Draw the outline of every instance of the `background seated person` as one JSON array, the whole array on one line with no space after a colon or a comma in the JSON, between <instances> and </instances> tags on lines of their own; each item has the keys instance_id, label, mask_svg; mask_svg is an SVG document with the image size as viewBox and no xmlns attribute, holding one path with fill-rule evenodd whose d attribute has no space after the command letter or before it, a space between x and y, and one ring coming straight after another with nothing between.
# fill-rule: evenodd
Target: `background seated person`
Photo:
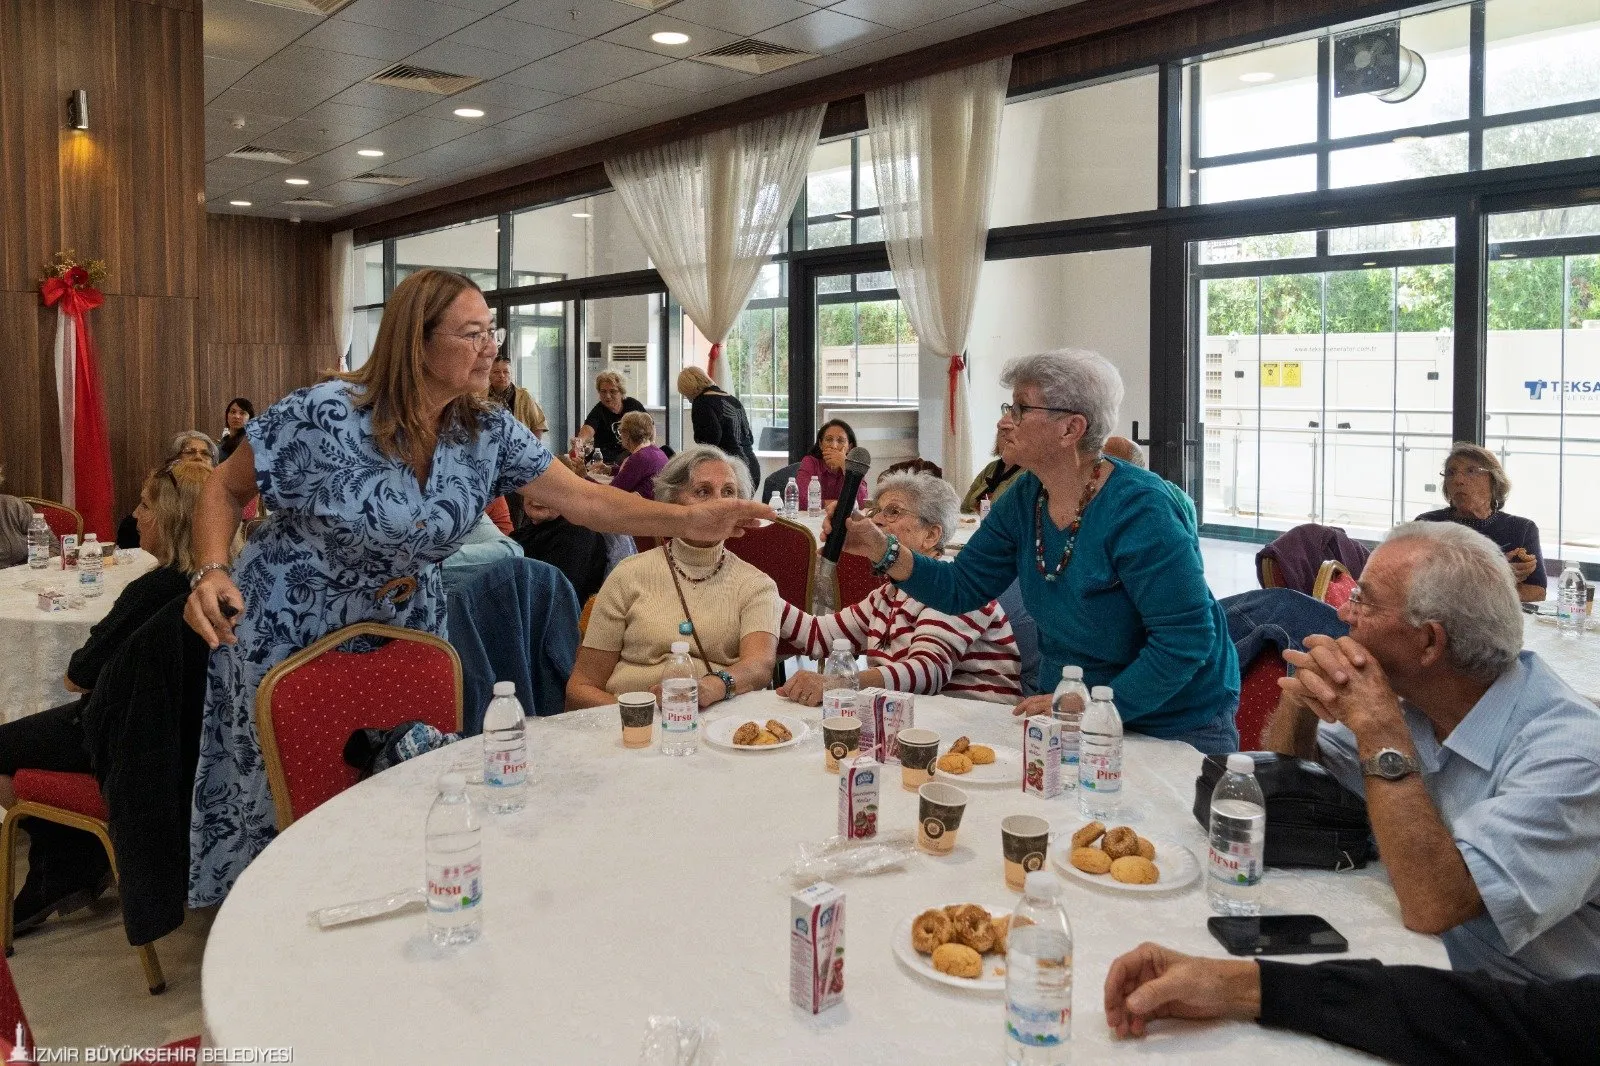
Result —
<instances>
[{"instance_id":1,"label":"background seated person","mask_svg":"<svg viewBox=\"0 0 1600 1066\"><path fill-rule=\"evenodd\" d=\"M1017 475L1021 473L1022 467L1009 463L1000 457L1001 443L998 432L994 448L995 459L982 468L974 478L961 502L961 510L965 515L978 513L982 499L988 499L991 505L1013 484Z\"/></svg>"},{"instance_id":2,"label":"background seated person","mask_svg":"<svg viewBox=\"0 0 1600 1066\"><path fill-rule=\"evenodd\" d=\"M1101 451L1107 456L1125 461L1141 469L1148 469L1147 457L1140 445L1128 438L1120 436L1112 436L1107 439ZM1194 530L1198 531L1198 519L1195 506L1191 498L1175 483L1163 479L1164 486L1187 517L1188 523Z\"/></svg>"},{"instance_id":3,"label":"background seated person","mask_svg":"<svg viewBox=\"0 0 1600 1066\"><path fill-rule=\"evenodd\" d=\"M1448 507L1418 515L1416 521L1456 522L1484 535L1496 544L1505 555L1516 578L1519 599L1524 602L1539 602L1546 598L1548 584L1537 526L1532 520L1501 511L1512 486L1497 458L1489 450L1467 442L1455 442L1446 461L1442 477Z\"/></svg>"},{"instance_id":4,"label":"background seated person","mask_svg":"<svg viewBox=\"0 0 1600 1066\"><path fill-rule=\"evenodd\" d=\"M130 582L119 594L107 615L92 627L87 642L71 656L63 684L68 691L83 694L83 698L0 726L0 806L11 807L16 801L11 778L20 768L79 773L93 773L84 733L83 708L102 671L127 639L171 601L187 596L193 563L190 532L192 512L211 469L209 461L176 463L147 477L133 516L139 526L142 549L154 556L160 565ZM91 834L34 818L27 823L30 840L28 878L13 906L16 933L38 926L52 914L91 903L105 887L108 867L102 846Z\"/></svg>"},{"instance_id":5,"label":"background seated person","mask_svg":"<svg viewBox=\"0 0 1600 1066\"><path fill-rule=\"evenodd\" d=\"M28 558L28 532L34 516L33 508L20 498L0 493L0 567L11 567L26 562ZM0 484L4 483L3 470L0 470ZM58 554L58 548L51 554Z\"/></svg>"},{"instance_id":6,"label":"background seated person","mask_svg":"<svg viewBox=\"0 0 1600 1066\"><path fill-rule=\"evenodd\" d=\"M674 642L687 640L700 683L701 707L769 685L776 658L777 590L772 578L726 549L724 541L702 543L674 537L662 546L623 560L605 581L598 596L567 689L567 710L614 703L617 693L659 690L662 671ZM710 445L693 445L676 454L656 479L655 490L659 502L693 505L720 499L748 498L751 488L747 467Z\"/></svg>"},{"instance_id":7,"label":"background seated person","mask_svg":"<svg viewBox=\"0 0 1600 1066\"><path fill-rule=\"evenodd\" d=\"M596 375L596 390L600 399L588 413L578 435L598 451L603 462L613 468L626 454L620 437L619 426L622 417L629 412L644 412L645 408L639 401L626 395L624 379L618 372L608 370Z\"/></svg>"},{"instance_id":8,"label":"background seated person","mask_svg":"<svg viewBox=\"0 0 1600 1066\"><path fill-rule=\"evenodd\" d=\"M654 499L653 480L667 464L668 458L664 451L654 443L654 422L648 414L641 411L625 414L619 422L619 432L623 446L628 453L618 469L611 483L612 487L622 491L635 492L648 499Z\"/></svg>"},{"instance_id":9,"label":"background seated person","mask_svg":"<svg viewBox=\"0 0 1600 1066\"><path fill-rule=\"evenodd\" d=\"M786 602L781 605L780 638L815 659L826 660L835 638L849 639L854 655L866 654L869 668L859 673L859 684L915 693L939 693L1014 705L1021 697L1020 662L1016 641L1003 609L995 602L961 615L946 614L923 605L887 582L859 603L829 616L813 616ZM893 533L911 550L937 557L958 520L958 500L949 484L925 473L890 474L879 483L871 519L880 529ZM799 671L777 693L810 707L821 704L823 677L814 671Z\"/></svg>"},{"instance_id":10,"label":"background seated person","mask_svg":"<svg viewBox=\"0 0 1600 1066\"><path fill-rule=\"evenodd\" d=\"M1564 979L1600 971L1600 710L1571 690L1537 654L1522 650L1523 621L1510 570L1494 542L1457 524L1413 522L1398 526L1370 558L1355 593L1338 614L1351 628L1346 638L1308 637L1307 653L1285 652L1296 673L1280 681L1283 697L1262 739L1268 749L1321 761L1344 786L1364 795L1377 843L1408 929L1442 936L1453 967L1519 979Z\"/></svg>"},{"instance_id":11,"label":"background seated person","mask_svg":"<svg viewBox=\"0 0 1600 1066\"><path fill-rule=\"evenodd\" d=\"M800 508L804 511L808 507L810 484L813 479L820 479L823 504L828 507L837 500L842 488L845 460L850 450L857 446L857 439L852 427L842 420L834 419L823 424L818 431L817 440L802 461L796 474ZM868 486L864 480L858 488L857 505L864 505L868 497Z\"/></svg>"},{"instance_id":12,"label":"background seated person","mask_svg":"<svg viewBox=\"0 0 1600 1066\"><path fill-rule=\"evenodd\" d=\"M553 508L537 505L525 505L526 524L512 535L527 557L548 563L560 569L572 585L581 605L600 591L608 570L608 547L605 535L570 522Z\"/></svg>"},{"instance_id":13,"label":"background seated person","mask_svg":"<svg viewBox=\"0 0 1600 1066\"><path fill-rule=\"evenodd\" d=\"M486 511L471 529L457 550L445 558L442 565L449 569L491 562L504 558L515 558L523 555L520 545L502 531ZM503 503L503 497L494 498Z\"/></svg>"},{"instance_id":14,"label":"background seated person","mask_svg":"<svg viewBox=\"0 0 1600 1066\"><path fill-rule=\"evenodd\" d=\"M894 463L887 467L877 475L876 481L880 483L887 478L897 474L907 473L912 474L927 474L936 479L943 479L943 469L937 464L919 457L915 457Z\"/></svg>"}]
</instances>

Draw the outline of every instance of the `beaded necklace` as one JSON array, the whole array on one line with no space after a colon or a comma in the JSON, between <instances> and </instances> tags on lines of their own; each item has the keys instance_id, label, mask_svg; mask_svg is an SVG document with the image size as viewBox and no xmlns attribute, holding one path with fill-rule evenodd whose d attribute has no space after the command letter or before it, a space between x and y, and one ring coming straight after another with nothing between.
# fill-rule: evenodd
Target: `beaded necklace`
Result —
<instances>
[{"instance_id":1,"label":"beaded necklace","mask_svg":"<svg viewBox=\"0 0 1600 1066\"><path fill-rule=\"evenodd\" d=\"M1051 572L1046 570L1044 550L1043 524L1045 511L1049 500L1048 492L1042 486L1036 500L1034 526L1037 570L1047 582L1053 583L1057 581L1074 554L1077 537L1086 507L1097 494L1101 483L1098 479L1099 468L1105 456L1099 456L1096 461L1078 502L1077 512L1067 529L1067 542L1059 562Z\"/></svg>"},{"instance_id":2,"label":"beaded necklace","mask_svg":"<svg viewBox=\"0 0 1600 1066\"><path fill-rule=\"evenodd\" d=\"M697 578L690 575L679 566L673 556L670 539L664 545L664 552L676 585L679 577L693 584L704 583L717 575L723 567L729 553L724 547L714 568L705 576ZM686 636L694 635L695 629L689 614L687 604L679 587L678 592L681 604L684 608L685 617L679 624L679 634Z\"/></svg>"}]
</instances>

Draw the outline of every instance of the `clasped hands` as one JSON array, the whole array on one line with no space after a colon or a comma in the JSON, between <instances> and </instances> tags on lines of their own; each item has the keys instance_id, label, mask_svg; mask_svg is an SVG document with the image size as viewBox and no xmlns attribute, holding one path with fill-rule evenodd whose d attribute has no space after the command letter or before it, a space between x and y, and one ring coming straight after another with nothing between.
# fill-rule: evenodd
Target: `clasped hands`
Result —
<instances>
[{"instance_id":1,"label":"clasped hands","mask_svg":"<svg viewBox=\"0 0 1600 1066\"><path fill-rule=\"evenodd\" d=\"M1305 639L1306 652L1285 650L1282 657L1296 672L1279 680L1277 684L1292 704L1308 709L1324 722L1344 724L1359 737L1372 731L1404 726L1399 701L1382 668L1367 649L1351 637L1334 638L1323 635L1313 635Z\"/></svg>"}]
</instances>

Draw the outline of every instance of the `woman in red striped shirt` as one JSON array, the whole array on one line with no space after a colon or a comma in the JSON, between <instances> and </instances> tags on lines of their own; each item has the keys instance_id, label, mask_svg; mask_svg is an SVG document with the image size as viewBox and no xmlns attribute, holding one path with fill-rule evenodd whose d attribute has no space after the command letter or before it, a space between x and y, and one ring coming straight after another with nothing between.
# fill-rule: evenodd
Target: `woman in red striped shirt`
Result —
<instances>
[{"instance_id":1,"label":"woman in red striped shirt","mask_svg":"<svg viewBox=\"0 0 1600 1066\"><path fill-rule=\"evenodd\" d=\"M849 640L856 655L866 654L869 668L858 674L859 684L924 694L943 693L958 697L1013 705L1022 697L1019 653L1009 621L996 601L962 615L948 615L921 604L892 584L884 584L859 603L828 616L813 616L790 604L781 605L780 640L810 656L825 660L836 637ZM938 556L959 519L959 501L949 484L928 474L895 474L880 480L871 515L875 524L917 553ZM823 678L814 671L800 671L777 692L799 704L820 705Z\"/></svg>"}]
</instances>

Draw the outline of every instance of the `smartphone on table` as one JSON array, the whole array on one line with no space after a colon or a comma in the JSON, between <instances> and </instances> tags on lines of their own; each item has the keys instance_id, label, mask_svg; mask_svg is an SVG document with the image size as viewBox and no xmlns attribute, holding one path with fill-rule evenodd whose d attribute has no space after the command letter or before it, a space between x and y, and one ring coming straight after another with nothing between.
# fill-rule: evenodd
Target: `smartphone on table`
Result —
<instances>
[{"instance_id":1,"label":"smartphone on table","mask_svg":"<svg viewBox=\"0 0 1600 1066\"><path fill-rule=\"evenodd\" d=\"M1213 917L1208 920L1208 930L1233 956L1248 956L1323 953L1340 953L1348 951L1347 940L1323 918L1313 915L1270 915L1257 917Z\"/></svg>"}]
</instances>

